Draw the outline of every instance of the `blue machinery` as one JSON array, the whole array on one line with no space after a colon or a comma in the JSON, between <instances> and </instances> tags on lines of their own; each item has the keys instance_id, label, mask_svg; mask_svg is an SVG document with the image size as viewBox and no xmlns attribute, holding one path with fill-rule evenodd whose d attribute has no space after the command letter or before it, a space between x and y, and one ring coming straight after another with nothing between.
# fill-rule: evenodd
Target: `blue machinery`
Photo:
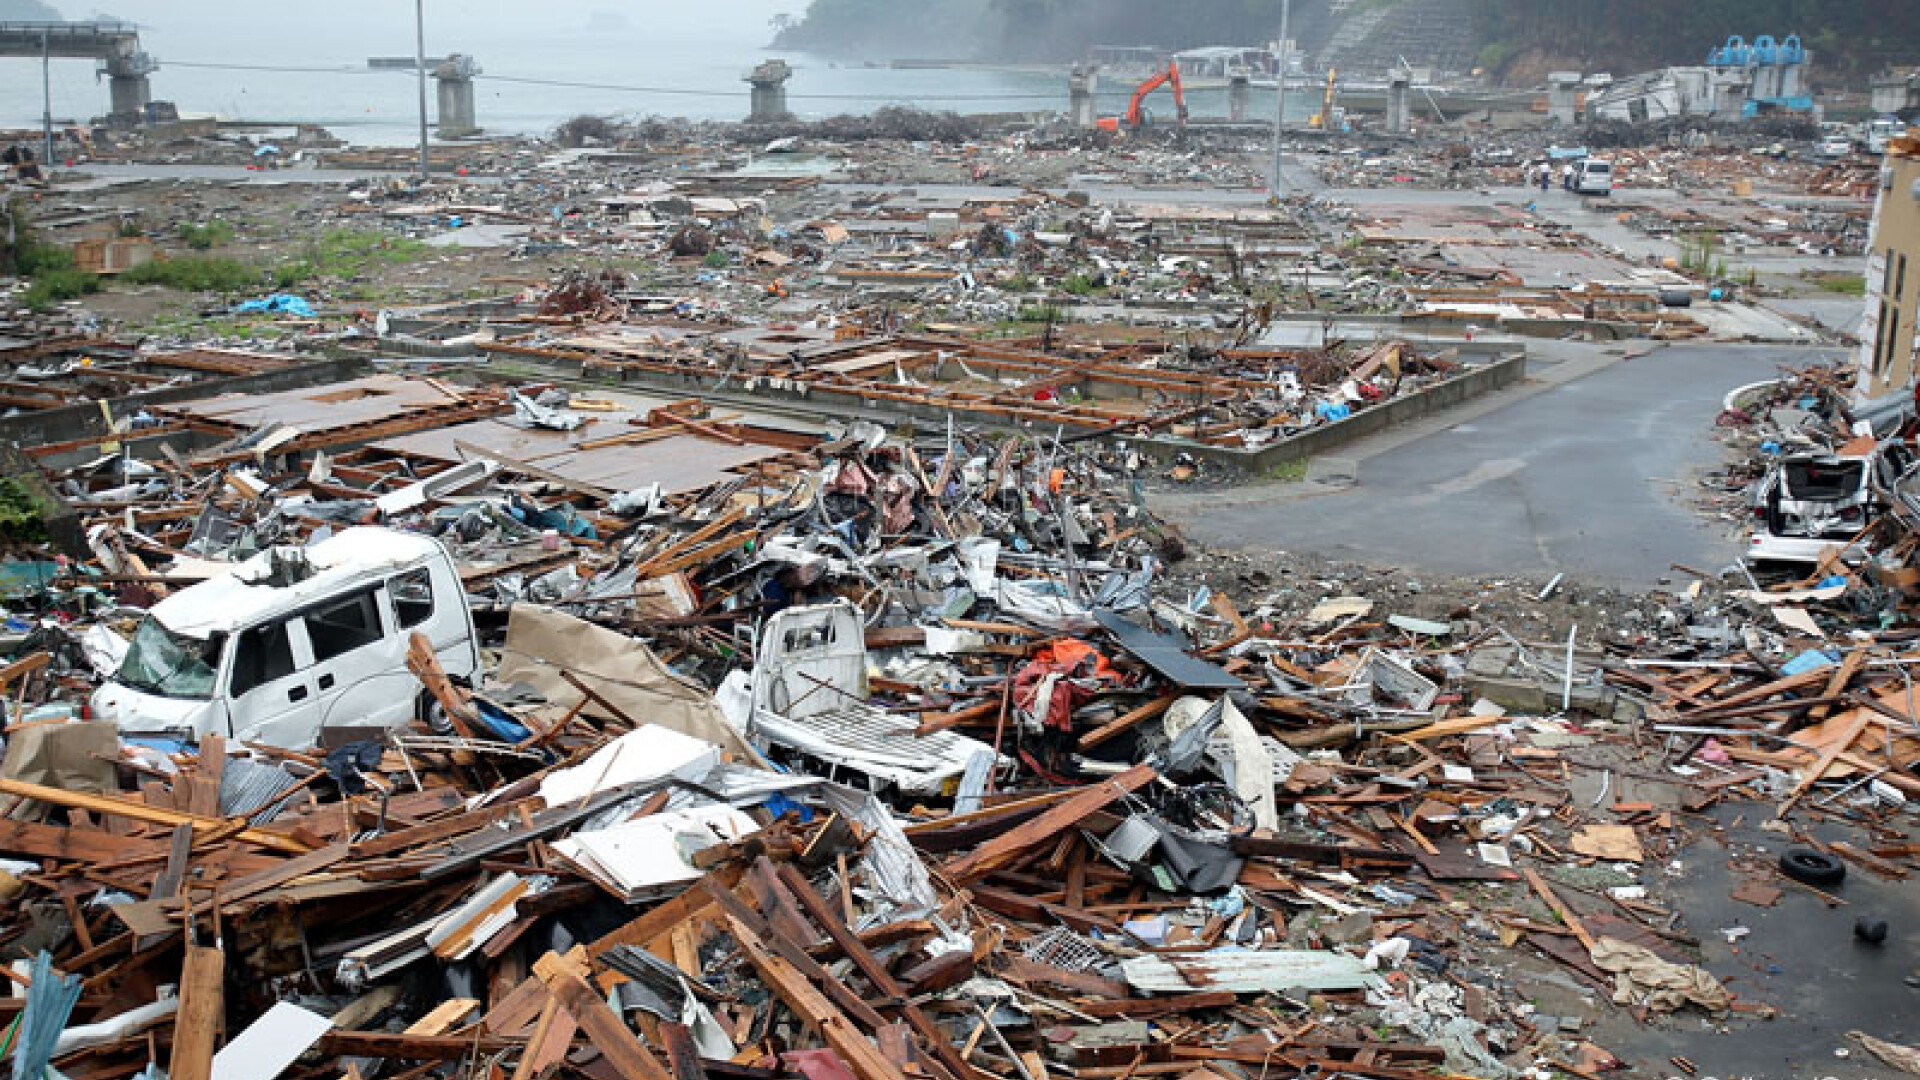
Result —
<instances>
[{"instance_id":1,"label":"blue machinery","mask_svg":"<svg viewBox=\"0 0 1920 1080\"><path fill-rule=\"evenodd\" d=\"M1741 72L1751 88L1743 109L1743 116L1748 118L1771 111L1812 112L1813 101L1804 76L1811 55L1803 48L1799 35L1789 35L1777 42L1771 35L1760 35L1749 45L1743 37L1735 35L1728 38L1725 44L1710 51L1706 64L1718 72Z\"/></svg>"}]
</instances>

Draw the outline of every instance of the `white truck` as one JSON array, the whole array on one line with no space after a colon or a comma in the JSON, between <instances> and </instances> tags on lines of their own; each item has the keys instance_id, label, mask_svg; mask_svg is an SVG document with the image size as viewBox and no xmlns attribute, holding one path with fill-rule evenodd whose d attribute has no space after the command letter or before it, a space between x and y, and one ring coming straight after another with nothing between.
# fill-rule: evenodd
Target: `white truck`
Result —
<instances>
[{"instance_id":1,"label":"white truck","mask_svg":"<svg viewBox=\"0 0 1920 1080\"><path fill-rule=\"evenodd\" d=\"M980 741L947 730L918 736L918 715L893 713L870 704L864 627L858 607L843 599L827 604L781 610L767 619L760 633L750 685L749 738L775 758L800 755L825 768L824 775L875 791L919 795L951 794L978 754L993 761L993 750Z\"/></svg>"}]
</instances>

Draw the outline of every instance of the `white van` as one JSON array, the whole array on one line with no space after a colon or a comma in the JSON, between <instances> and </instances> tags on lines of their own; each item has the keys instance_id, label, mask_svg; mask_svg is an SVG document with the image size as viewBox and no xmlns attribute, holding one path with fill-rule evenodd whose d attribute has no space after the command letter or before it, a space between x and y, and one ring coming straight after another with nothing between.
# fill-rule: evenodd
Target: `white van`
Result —
<instances>
[{"instance_id":1,"label":"white van","mask_svg":"<svg viewBox=\"0 0 1920 1080\"><path fill-rule=\"evenodd\" d=\"M1587 158L1578 163L1573 180L1573 189L1577 194L1606 196L1611 194L1613 187L1613 169L1611 161L1601 159Z\"/></svg>"},{"instance_id":2,"label":"white van","mask_svg":"<svg viewBox=\"0 0 1920 1080\"><path fill-rule=\"evenodd\" d=\"M304 548L274 548L156 603L141 622L118 673L92 695L93 718L114 722L123 735L196 742L208 733L300 750L317 744L323 727L389 728L426 715L430 698L405 664L411 634L424 633L449 675L470 677L480 666L473 620L451 557L433 538L380 528L355 527Z\"/></svg>"}]
</instances>

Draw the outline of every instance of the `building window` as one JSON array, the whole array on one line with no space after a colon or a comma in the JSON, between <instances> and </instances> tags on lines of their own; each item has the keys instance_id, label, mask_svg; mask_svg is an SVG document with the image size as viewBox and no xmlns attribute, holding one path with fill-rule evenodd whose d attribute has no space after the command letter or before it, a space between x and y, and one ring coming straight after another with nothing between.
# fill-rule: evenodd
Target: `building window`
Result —
<instances>
[{"instance_id":1,"label":"building window","mask_svg":"<svg viewBox=\"0 0 1920 1080\"><path fill-rule=\"evenodd\" d=\"M1896 265L1897 254L1894 249L1889 248L1886 253L1885 264L1883 270L1883 281L1881 291L1882 296L1892 296Z\"/></svg>"},{"instance_id":2,"label":"building window","mask_svg":"<svg viewBox=\"0 0 1920 1080\"><path fill-rule=\"evenodd\" d=\"M1896 309L1889 314L1889 325L1886 343L1886 356L1882 366L1883 373L1890 370L1899 347L1900 312Z\"/></svg>"},{"instance_id":3,"label":"building window","mask_svg":"<svg viewBox=\"0 0 1920 1080\"><path fill-rule=\"evenodd\" d=\"M1883 375L1886 369L1886 357L1891 352L1887 349L1890 307L1888 300L1883 299L1880 304L1876 324L1876 332L1871 355L1873 372L1876 377Z\"/></svg>"},{"instance_id":4,"label":"building window","mask_svg":"<svg viewBox=\"0 0 1920 1080\"><path fill-rule=\"evenodd\" d=\"M1893 294L1896 301L1903 299L1907 265L1907 255L1901 254L1898 258L1898 267Z\"/></svg>"}]
</instances>

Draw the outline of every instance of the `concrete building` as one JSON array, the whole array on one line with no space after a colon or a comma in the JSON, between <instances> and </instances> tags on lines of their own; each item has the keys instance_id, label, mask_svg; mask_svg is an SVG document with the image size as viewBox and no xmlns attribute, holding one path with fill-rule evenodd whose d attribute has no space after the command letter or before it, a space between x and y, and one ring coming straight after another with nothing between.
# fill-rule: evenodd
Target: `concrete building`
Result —
<instances>
[{"instance_id":1,"label":"concrete building","mask_svg":"<svg viewBox=\"0 0 1920 1080\"><path fill-rule=\"evenodd\" d=\"M1883 169L1877 206L1869 238L1865 302L1852 407L1856 418L1872 421L1877 431L1892 427L1914 408L1916 353L1920 351L1920 128L1890 142Z\"/></svg>"},{"instance_id":2,"label":"concrete building","mask_svg":"<svg viewBox=\"0 0 1920 1080\"><path fill-rule=\"evenodd\" d=\"M1871 107L1874 113L1882 115L1901 114L1920 110L1920 70L1903 72L1893 72L1873 77L1870 81Z\"/></svg>"}]
</instances>

